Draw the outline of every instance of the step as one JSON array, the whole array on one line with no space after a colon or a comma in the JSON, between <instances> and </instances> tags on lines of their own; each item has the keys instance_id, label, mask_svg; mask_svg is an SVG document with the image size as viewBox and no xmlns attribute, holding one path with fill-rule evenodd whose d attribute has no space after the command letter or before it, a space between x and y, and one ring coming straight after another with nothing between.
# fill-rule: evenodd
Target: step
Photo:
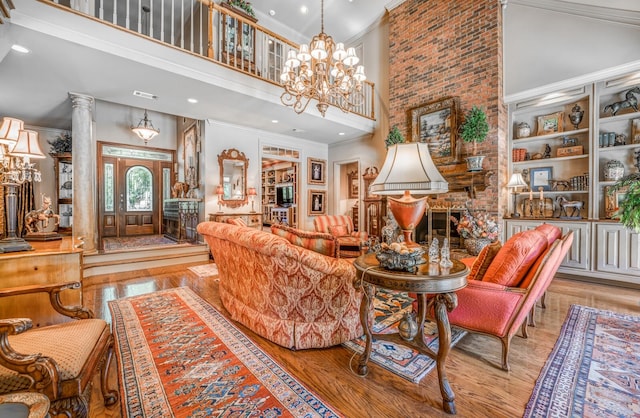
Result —
<instances>
[{"instance_id":1,"label":"step","mask_svg":"<svg viewBox=\"0 0 640 418\"><path fill-rule=\"evenodd\" d=\"M104 253L88 254L83 257L83 278L86 278L98 275L123 272L181 264L207 262L209 259L209 250L207 245L201 244L179 244L171 246L122 251Z\"/></svg>"}]
</instances>

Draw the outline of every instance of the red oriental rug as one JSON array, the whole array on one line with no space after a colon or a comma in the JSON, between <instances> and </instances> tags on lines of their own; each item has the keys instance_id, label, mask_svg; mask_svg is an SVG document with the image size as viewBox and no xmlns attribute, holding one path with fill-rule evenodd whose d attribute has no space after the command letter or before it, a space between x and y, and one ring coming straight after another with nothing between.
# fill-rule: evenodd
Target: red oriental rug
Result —
<instances>
[{"instance_id":1,"label":"red oriental rug","mask_svg":"<svg viewBox=\"0 0 640 418\"><path fill-rule=\"evenodd\" d=\"M539 417L640 417L640 317L615 313L577 305L572 305L563 326L559 337L546 363L541 372L525 410L524 418Z\"/></svg>"},{"instance_id":2,"label":"red oriental rug","mask_svg":"<svg viewBox=\"0 0 640 418\"><path fill-rule=\"evenodd\" d=\"M108 302L112 317L120 383L122 412L124 417L335 417L341 415L287 372L214 308L188 288L181 287Z\"/></svg>"}]
</instances>

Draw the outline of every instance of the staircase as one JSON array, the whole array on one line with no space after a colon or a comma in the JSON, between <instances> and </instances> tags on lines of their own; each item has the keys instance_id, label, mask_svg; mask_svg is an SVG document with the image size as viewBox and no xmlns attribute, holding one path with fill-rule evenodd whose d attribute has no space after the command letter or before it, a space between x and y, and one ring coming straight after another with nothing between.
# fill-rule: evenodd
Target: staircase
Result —
<instances>
[{"instance_id":1,"label":"staircase","mask_svg":"<svg viewBox=\"0 0 640 418\"><path fill-rule=\"evenodd\" d=\"M93 276L153 268L168 266L179 264L198 263L205 263L209 261L209 250L207 245L203 244L179 244L161 247L143 248L132 250L117 251L105 253L85 254L83 257L83 278L88 278Z\"/></svg>"}]
</instances>

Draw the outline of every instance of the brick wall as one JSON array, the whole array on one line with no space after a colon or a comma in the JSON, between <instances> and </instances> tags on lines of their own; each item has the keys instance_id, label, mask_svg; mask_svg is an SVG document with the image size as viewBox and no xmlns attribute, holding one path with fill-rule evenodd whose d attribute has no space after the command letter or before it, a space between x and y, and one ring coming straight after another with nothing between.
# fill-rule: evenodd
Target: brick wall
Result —
<instances>
[{"instance_id":1,"label":"brick wall","mask_svg":"<svg viewBox=\"0 0 640 418\"><path fill-rule=\"evenodd\" d=\"M389 126L397 125L407 138L411 138L412 123L410 109L447 96L456 97L458 101L458 127L462 121L464 115L474 104L486 110L491 129L486 141L478 145L478 153L486 156L484 164L485 171L492 171L491 175L475 174L472 180L474 184L487 182L488 186L485 190L477 193L473 204L478 208L482 208L501 215L506 208L507 197L506 182L506 143L507 111L502 99L502 18L499 2L486 0L408 0L389 12L390 48L390 114ZM453 157L438 163L446 171L466 171L465 163L455 165ZM464 204L469 198L466 193L456 192L443 197L457 205ZM471 151L465 143L462 156Z\"/></svg>"}]
</instances>

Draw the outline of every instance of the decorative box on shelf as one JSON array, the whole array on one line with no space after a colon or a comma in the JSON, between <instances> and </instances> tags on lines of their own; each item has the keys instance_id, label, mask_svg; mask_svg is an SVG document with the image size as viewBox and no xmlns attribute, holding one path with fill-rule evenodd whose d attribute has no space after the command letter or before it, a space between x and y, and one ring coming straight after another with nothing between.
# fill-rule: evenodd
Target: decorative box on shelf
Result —
<instances>
[{"instance_id":1,"label":"decorative box on shelf","mask_svg":"<svg viewBox=\"0 0 640 418\"><path fill-rule=\"evenodd\" d=\"M581 145L577 145L575 146L561 147L557 149L557 157L561 157L578 155L582 155L583 153L583 146Z\"/></svg>"}]
</instances>

